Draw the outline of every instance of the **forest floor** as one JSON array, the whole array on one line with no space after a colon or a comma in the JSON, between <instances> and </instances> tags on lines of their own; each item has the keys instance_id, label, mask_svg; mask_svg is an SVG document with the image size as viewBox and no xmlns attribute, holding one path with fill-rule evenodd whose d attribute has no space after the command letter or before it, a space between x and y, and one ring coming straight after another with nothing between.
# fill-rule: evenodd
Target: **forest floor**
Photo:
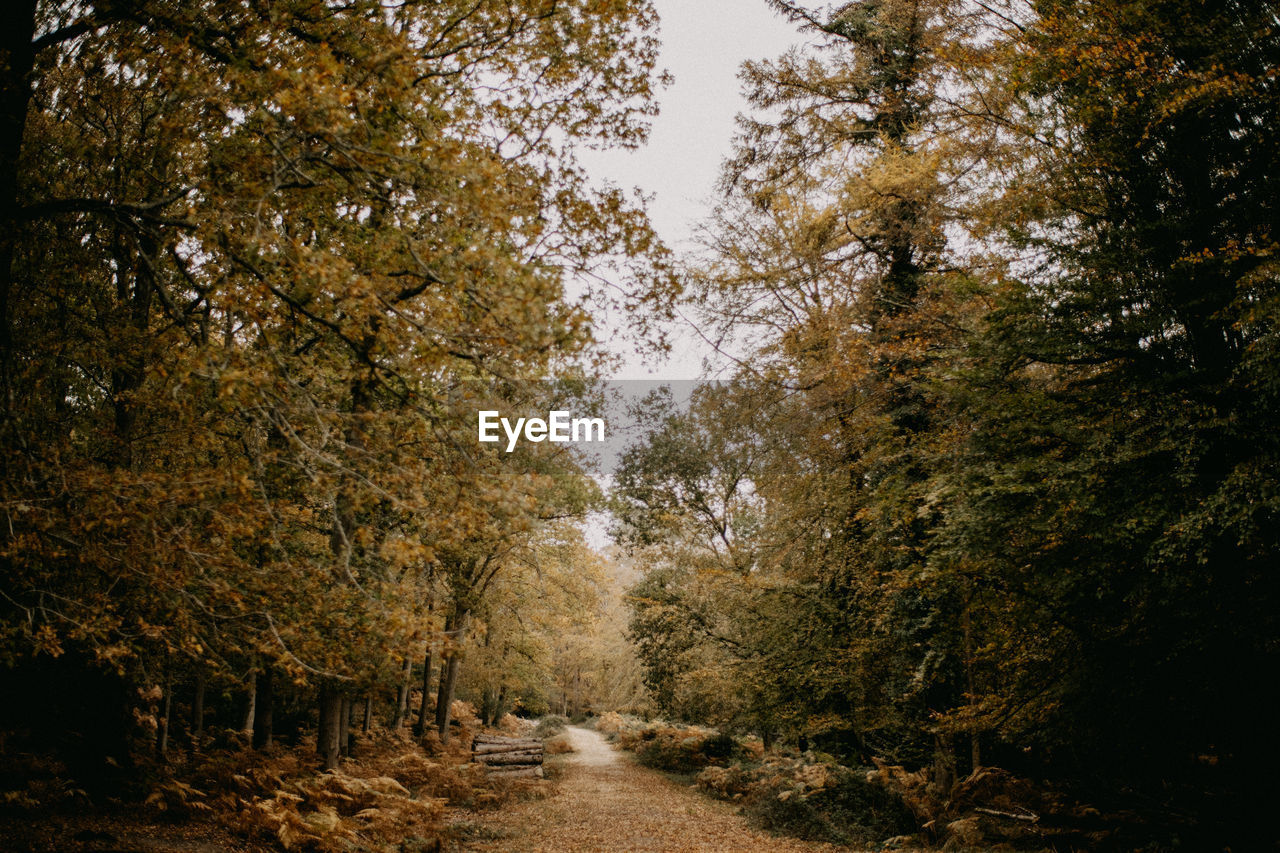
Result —
<instances>
[{"instance_id":1,"label":"forest floor","mask_svg":"<svg viewBox=\"0 0 1280 853\"><path fill-rule=\"evenodd\" d=\"M848 848L782 838L751 828L732 804L711 800L657 771L639 766L627 755L614 751L598 732L572 726L567 730L575 751L558 760L561 774L556 793L548 799L533 799L514 803L500 811L476 815L472 836L461 848L470 853L536 853L543 850L559 853L587 853L591 851L665 851L669 853L692 851L848 851Z\"/></svg>"}]
</instances>

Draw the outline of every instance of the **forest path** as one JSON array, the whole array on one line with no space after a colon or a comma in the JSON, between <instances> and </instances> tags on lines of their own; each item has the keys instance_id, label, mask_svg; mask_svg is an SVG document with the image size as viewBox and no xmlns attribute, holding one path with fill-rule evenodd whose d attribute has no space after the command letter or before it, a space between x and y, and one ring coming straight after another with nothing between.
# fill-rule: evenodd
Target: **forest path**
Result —
<instances>
[{"instance_id":1,"label":"forest path","mask_svg":"<svg viewBox=\"0 0 1280 853\"><path fill-rule=\"evenodd\" d=\"M551 798L514 803L483 823L498 839L466 844L467 851L575 853L627 851L788 851L833 851L849 849L776 837L749 827L734 805L712 800L653 770L640 766L611 747L598 732L571 726L567 731L576 752L566 755L557 791Z\"/></svg>"}]
</instances>

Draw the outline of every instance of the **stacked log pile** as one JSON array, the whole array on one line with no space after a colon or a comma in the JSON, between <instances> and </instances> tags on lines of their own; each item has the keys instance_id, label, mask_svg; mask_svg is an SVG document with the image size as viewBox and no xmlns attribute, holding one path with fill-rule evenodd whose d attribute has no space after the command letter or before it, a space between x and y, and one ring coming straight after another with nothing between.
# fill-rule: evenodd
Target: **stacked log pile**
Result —
<instances>
[{"instance_id":1,"label":"stacked log pile","mask_svg":"<svg viewBox=\"0 0 1280 853\"><path fill-rule=\"evenodd\" d=\"M542 778L543 774L544 747L542 741L531 738L516 738L482 733L477 735L473 742L473 760L485 766L489 775L506 779L528 777Z\"/></svg>"}]
</instances>

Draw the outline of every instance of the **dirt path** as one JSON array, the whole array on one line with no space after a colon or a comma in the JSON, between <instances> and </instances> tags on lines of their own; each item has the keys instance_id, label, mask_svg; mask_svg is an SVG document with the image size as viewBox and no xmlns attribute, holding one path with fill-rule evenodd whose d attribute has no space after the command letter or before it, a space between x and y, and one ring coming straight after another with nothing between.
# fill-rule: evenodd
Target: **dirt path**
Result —
<instances>
[{"instance_id":1,"label":"dirt path","mask_svg":"<svg viewBox=\"0 0 1280 853\"><path fill-rule=\"evenodd\" d=\"M567 756L557 794L549 799L524 801L510 806L484 824L499 840L469 843L466 849L472 851L583 853L590 851L722 851L832 851L848 849L784 839L751 829L731 804L714 801L671 780L657 772L634 764L626 755L614 751L599 733L572 726L568 731L576 752Z\"/></svg>"}]
</instances>

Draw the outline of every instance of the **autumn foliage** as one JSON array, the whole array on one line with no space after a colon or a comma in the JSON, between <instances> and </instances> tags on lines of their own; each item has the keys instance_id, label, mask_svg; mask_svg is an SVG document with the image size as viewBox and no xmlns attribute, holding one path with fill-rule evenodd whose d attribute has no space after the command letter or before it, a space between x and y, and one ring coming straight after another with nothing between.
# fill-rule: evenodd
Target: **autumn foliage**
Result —
<instances>
[{"instance_id":1,"label":"autumn foliage","mask_svg":"<svg viewBox=\"0 0 1280 853\"><path fill-rule=\"evenodd\" d=\"M1200 849L1274 847L1269 798L1280 749L1270 684L1280 662L1280 342L1279 327L1280 32L1274 3L1245 0L854 0L823 7L767 0L803 37L793 51L742 66L745 111L697 252L677 265L650 227L642 198L591 180L578 159L582 148L643 144L662 82L651 0L84 0L14 0L0 39L0 803L15 814L130 802L172 817L230 816L259 843L317 849L440 843L443 803L493 794L447 764L470 734L509 716L655 710L680 723L640 725L609 714L598 723L652 767L691 774L771 827L858 843L912 827L927 841ZM609 499L618 554L596 554L574 524L605 500L582 459L546 442L506 449L474 440L479 409L522 415L600 402L598 316L623 319L639 348L657 347L676 308L734 359L729 381L646 400L642 435L620 458Z\"/></svg>"},{"instance_id":2,"label":"autumn foliage","mask_svg":"<svg viewBox=\"0 0 1280 853\"><path fill-rule=\"evenodd\" d=\"M574 457L537 447L503 455L473 441L476 409L542 407L550 399L588 399L594 366L588 310L565 290L573 276L611 284L586 300L659 312L675 284L643 210L616 190L592 185L575 159L579 146L638 145L653 107L656 20L648 2L312 3L138 2L17 3L0 49L0 510L0 677L3 681L5 753L53 750L95 800L133 792L139 777L243 729L258 748L310 737L322 766L335 770L361 730L386 720L446 743L460 732L452 715L467 649L483 644L527 652L545 638L499 636L514 597L571 580L586 551L569 524L594 501L596 488ZM400 795L393 784L331 775L244 811L288 846L361 834L359 813ZM501 670L495 660L483 713L492 722L549 679ZM589 576L564 593L592 603ZM423 800L421 821L438 816Z\"/></svg>"},{"instance_id":3,"label":"autumn foliage","mask_svg":"<svg viewBox=\"0 0 1280 853\"><path fill-rule=\"evenodd\" d=\"M996 765L1018 776L1069 780L1146 827L1145 841L1119 832L1106 844L1262 849L1276 840L1261 797L1280 754L1264 675L1277 667L1276 357L1276 176L1280 174L1275 8L1262 2L850 2L827 7L772 1L804 34L804 45L742 69L750 104L691 278L699 318L737 365L682 406L674 397L652 401L649 433L624 456L616 481L617 540L649 568L630 592L631 628L653 698L664 714L828 753L856 766L878 760L927 775L941 792ZM963 845L981 844L990 816L960 826Z\"/></svg>"}]
</instances>

